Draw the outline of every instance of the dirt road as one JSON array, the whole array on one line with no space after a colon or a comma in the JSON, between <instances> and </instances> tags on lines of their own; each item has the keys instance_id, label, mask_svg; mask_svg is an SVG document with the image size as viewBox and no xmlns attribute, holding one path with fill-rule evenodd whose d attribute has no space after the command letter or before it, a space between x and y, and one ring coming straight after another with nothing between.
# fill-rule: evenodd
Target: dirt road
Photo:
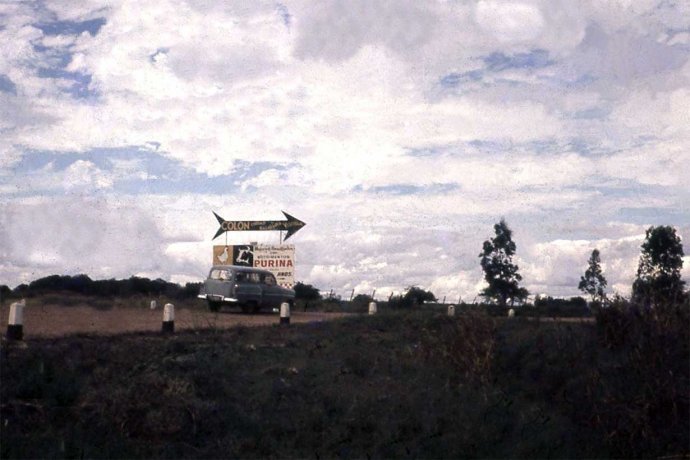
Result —
<instances>
[{"instance_id":1,"label":"dirt road","mask_svg":"<svg viewBox=\"0 0 690 460\"><path fill-rule=\"evenodd\" d=\"M110 335L131 332L147 331L156 332L161 330L162 314L162 305L153 311L148 307L114 307L110 309L96 309L86 305L74 306L63 306L47 304L33 304L29 301L24 311L24 336L28 339L34 337L57 337L79 333ZM241 325L248 326L270 325L279 323L279 317L277 313L244 314L233 311L222 311L214 314L200 305L198 308L175 308L175 327L177 331L183 330L213 328L228 328ZM292 312L291 323L300 323L325 321L345 316L341 313L301 312ZM9 305L5 304L0 310L0 334L4 335L7 328Z\"/></svg>"}]
</instances>

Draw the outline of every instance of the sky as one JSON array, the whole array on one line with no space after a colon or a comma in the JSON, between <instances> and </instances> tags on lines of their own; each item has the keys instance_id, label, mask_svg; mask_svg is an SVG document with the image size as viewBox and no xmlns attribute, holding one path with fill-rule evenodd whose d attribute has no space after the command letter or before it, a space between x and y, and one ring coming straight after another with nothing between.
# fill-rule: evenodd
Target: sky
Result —
<instances>
[{"instance_id":1,"label":"sky","mask_svg":"<svg viewBox=\"0 0 690 460\"><path fill-rule=\"evenodd\" d=\"M513 231L522 283L533 295L574 296L592 250L599 248L609 293L629 294L646 228L672 224L683 238L690 236L690 2L667 0L422 1L418 0L230 1L31 0L0 2L0 283L13 286L52 274L87 274L95 279L143 276L181 283L203 280L211 264L212 244L225 244L224 236L211 241L218 227L213 211L228 220L282 220L283 210L308 224L287 241L296 245L296 280L344 296L375 291L378 298L414 285L430 290L440 299L473 301L484 286L478 255L501 217ZM228 244L280 242L277 232L228 233ZM683 277L690 282L690 257L684 257Z\"/></svg>"}]
</instances>

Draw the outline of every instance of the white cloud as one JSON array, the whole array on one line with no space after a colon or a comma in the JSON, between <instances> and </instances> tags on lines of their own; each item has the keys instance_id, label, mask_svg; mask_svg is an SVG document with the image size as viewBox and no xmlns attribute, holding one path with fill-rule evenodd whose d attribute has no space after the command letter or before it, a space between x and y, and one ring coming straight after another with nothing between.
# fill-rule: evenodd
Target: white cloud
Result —
<instances>
[{"instance_id":1,"label":"white cloud","mask_svg":"<svg viewBox=\"0 0 690 460\"><path fill-rule=\"evenodd\" d=\"M205 274L216 226L211 209L236 219L282 218L282 208L309 223L298 235L298 277L325 289L397 291L416 283L440 296L474 298L482 283L476 256L493 223L504 214L520 233L519 254L528 288L571 296L591 243L600 245L612 287L628 286L637 248L627 238L637 238L649 223L686 223L688 143L688 84L690 72L683 33L677 33L689 9L637 2L483 1L466 3L372 2L287 2L280 12L271 1L247 4L171 1L60 2L34 5L2 5L6 25L0 32L0 71L17 89L0 93L0 189L13 220L0 225L4 254L0 275L16 281L57 270L107 276L149 272L184 281ZM224 174L251 170L222 194L129 195L118 188L118 181L152 179L140 160L111 159L111 171L95 160L78 159L65 169L53 164L38 170L15 169L27 151L80 152L109 156L107 148L156 146L157 153L217 180ZM106 20L98 33L45 35L35 25L57 20L81 21L102 17ZM39 78L39 67L91 76L86 98L73 97L73 77ZM655 208L667 222L649 222L634 211ZM29 209L44 215L39 233L30 233ZM42 244L47 231L60 234L53 247ZM272 242L269 234L230 236ZM113 243L95 237L104 224ZM457 75L457 85L441 83L450 74ZM65 193L64 198L40 198L41 194Z\"/></svg>"},{"instance_id":2,"label":"white cloud","mask_svg":"<svg viewBox=\"0 0 690 460\"><path fill-rule=\"evenodd\" d=\"M62 182L65 189L70 190L87 188L110 188L113 184L113 179L101 171L91 162L82 160L78 160L71 165L65 170Z\"/></svg>"},{"instance_id":3,"label":"white cloud","mask_svg":"<svg viewBox=\"0 0 690 460\"><path fill-rule=\"evenodd\" d=\"M544 19L538 7L527 3L509 2L502 2L490 0L481 0L477 5L476 15L477 21L481 27L493 34L501 41L525 41L532 40L539 36L544 25Z\"/></svg>"}]
</instances>

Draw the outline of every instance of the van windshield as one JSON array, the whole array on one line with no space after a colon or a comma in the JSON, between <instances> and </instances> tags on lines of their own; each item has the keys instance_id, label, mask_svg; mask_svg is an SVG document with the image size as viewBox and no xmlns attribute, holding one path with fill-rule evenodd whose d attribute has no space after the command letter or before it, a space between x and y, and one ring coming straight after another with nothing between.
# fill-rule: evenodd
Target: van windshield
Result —
<instances>
[{"instance_id":1,"label":"van windshield","mask_svg":"<svg viewBox=\"0 0 690 460\"><path fill-rule=\"evenodd\" d=\"M227 280L231 279L231 276L228 270L224 269L213 269L210 274L209 277L210 279L219 280Z\"/></svg>"}]
</instances>

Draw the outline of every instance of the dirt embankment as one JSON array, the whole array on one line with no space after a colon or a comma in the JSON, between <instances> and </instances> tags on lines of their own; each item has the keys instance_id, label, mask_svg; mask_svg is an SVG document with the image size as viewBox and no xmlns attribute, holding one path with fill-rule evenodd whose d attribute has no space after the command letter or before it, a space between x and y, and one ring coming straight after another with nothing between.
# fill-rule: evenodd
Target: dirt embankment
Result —
<instances>
[{"instance_id":1,"label":"dirt embankment","mask_svg":"<svg viewBox=\"0 0 690 460\"><path fill-rule=\"evenodd\" d=\"M103 301L99 299L97 308L89 304L88 300L77 305L67 306L40 300L28 299L24 312L24 337L57 337L80 333L110 335L130 332L161 331L163 302L158 302L158 308L153 310L144 302L135 302L127 307L120 302L113 302L114 306L103 305ZM238 326L255 326L277 324L280 316L276 313L243 314L236 310L223 310L217 313L210 312L202 305L181 308L177 307L175 311L175 329L180 330L215 328L223 329ZM298 323L325 321L344 316L342 313L304 312L292 311L291 322ZM4 303L0 309L0 333L4 334L8 324L9 303Z\"/></svg>"}]
</instances>

